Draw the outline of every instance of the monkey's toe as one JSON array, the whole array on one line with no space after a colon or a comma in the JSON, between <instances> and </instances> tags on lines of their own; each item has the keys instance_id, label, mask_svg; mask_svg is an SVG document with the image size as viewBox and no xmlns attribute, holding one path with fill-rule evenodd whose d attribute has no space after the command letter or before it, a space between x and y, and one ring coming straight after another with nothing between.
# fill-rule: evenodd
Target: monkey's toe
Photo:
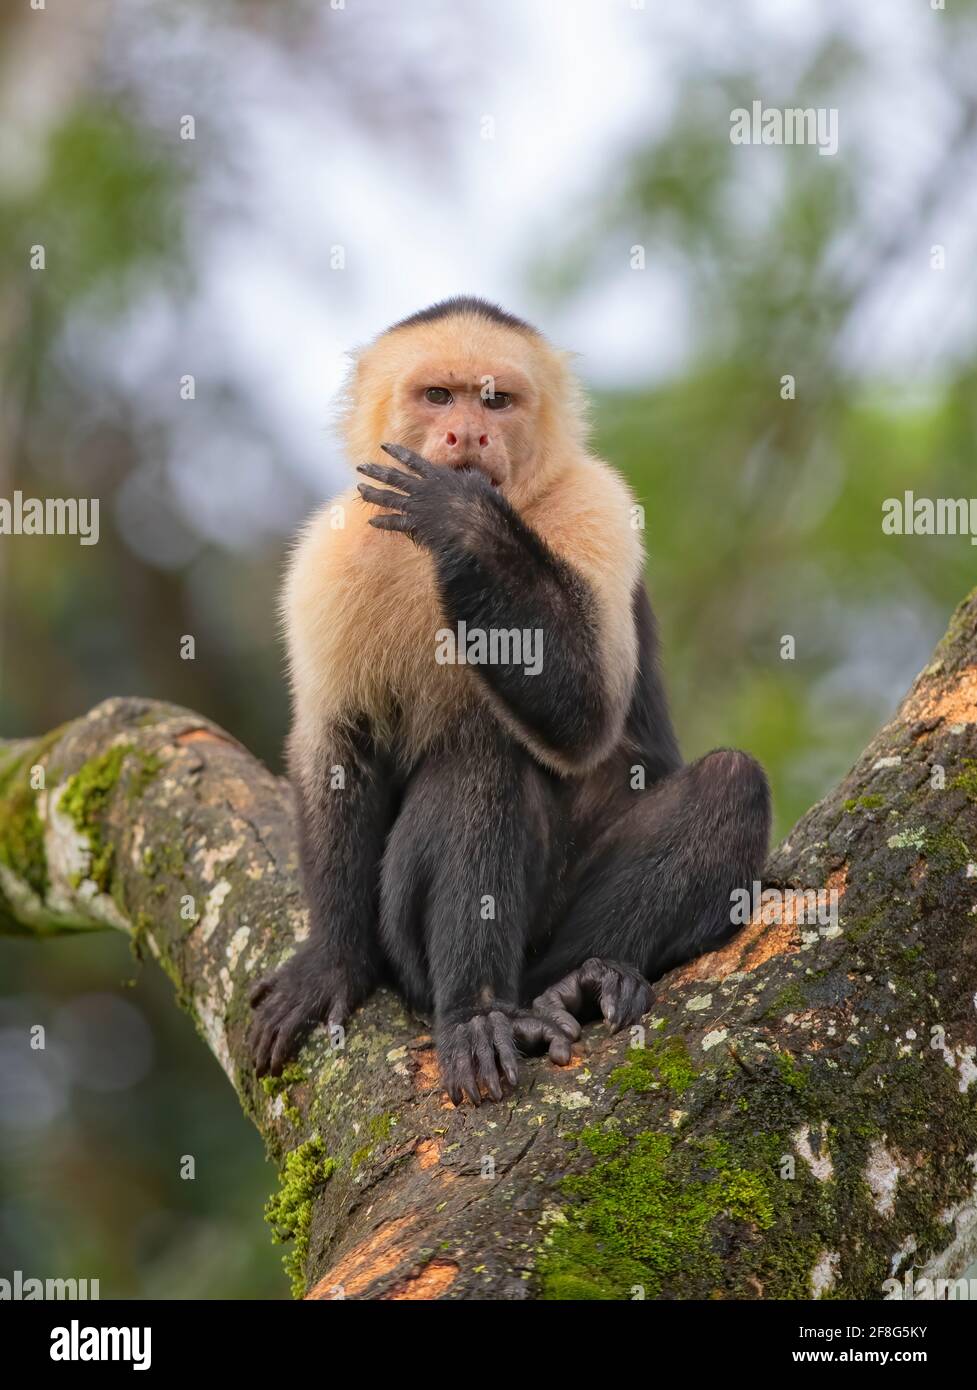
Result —
<instances>
[{"instance_id":1,"label":"monkey's toe","mask_svg":"<svg viewBox=\"0 0 977 1390\"><path fill-rule=\"evenodd\" d=\"M255 983L252 987L249 993L249 1004L253 1009L269 994L274 982L274 975L263 978Z\"/></svg>"},{"instance_id":2,"label":"monkey's toe","mask_svg":"<svg viewBox=\"0 0 977 1390\"><path fill-rule=\"evenodd\" d=\"M249 1042L257 1076L280 1075L286 1061L298 1047L303 1037L311 1028L313 1020L309 1019L306 1004L297 1001L285 991L273 991L262 995L249 1031Z\"/></svg>"},{"instance_id":3,"label":"monkey's toe","mask_svg":"<svg viewBox=\"0 0 977 1390\"><path fill-rule=\"evenodd\" d=\"M495 1089L501 1099L501 1084L490 1053L491 1049L480 1028L475 1027L484 1020L472 1019L467 1022L458 1022L439 1035L437 1047L442 1083L453 1103L458 1106L466 1100L478 1107L481 1103L480 1079L484 1081L491 1095Z\"/></svg>"},{"instance_id":4,"label":"monkey's toe","mask_svg":"<svg viewBox=\"0 0 977 1390\"><path fill-rule=\"evenodd\" d=\"M571 1015L534 1006L532 1010L521 1010L513 1017L513 1033L523 1052L532 1053L546 1050L551 1060L562 1065L569 1063L572 1053L572 1042L579 1038L581 1030L579 1025Z\"/></svg>"},{"instance_id":5,"label":"monkey's toe","mask_svg":"<svg viewBox=\"0 0 977 1390\"><path fill-rule=\"evenodd\" d=\"M634 968L621 962L592 957L546 990L534 1002L534 1008L551 1015L565 1025L568 1020L576 1026L578 1037L580 1032L578 1020L599 1011L613 1033L637 1022L651 1006L651 988L644 976Z\"/></svg>"},{"instance_id":6,"label":"monkey's toe","mask_svg":"<svg viewBox=\"0 0 977 1390\"><path fill-rule=\"evenodd\" d=\"M500 1006L475 1014L470 1019L446 1021L438 1030L437 1048L442 1081L455 1105L468 1101L477 1107L485 1097L497 1101L503 1099L505 1083L514 1088L518 1083L520 1050L530 1052L546 1047L553 1061L565 1063L571 1058L570 1039L554 1020L528 1010Z\"/></svg>"},{"instance_id":7,"label":"monkey's toe","mask_svg":"<svg viewBox=\"0 0 977 1390\"><path fill-rule=\"evenodd\" d=\"M260 980L252 990L250 1001L254 1012L248 1035L248 1042L257 1075L280 1075L288 1059L296 1054L312 1029L322 1020L341 1025L350 1013L350 985L343 971L318 968L304 956L296 956L275 974Z\"/></svg>"},{"instance_id":8,"label":"monkey's toe","mask_svg":"<svg viewBox=\"0 0 977 1390\"><path fill-rule=\"evenodd\" d=\"M437 1049L443 1085L456 1106L467 1101L477 1106L486 1098L498 1101L503 1098L506 1083L511 1089L518 1084L520 1053L547 1051L551 1060L559 1064L569 1063L572 1053L571 1041L579 1034L579 1026L571 1018L569 1027L561 1025L556 1018L544 1012L501 1005L476 1014L469 1019L445 1021L438 1030Z\"/></svg>"}]
</instances>

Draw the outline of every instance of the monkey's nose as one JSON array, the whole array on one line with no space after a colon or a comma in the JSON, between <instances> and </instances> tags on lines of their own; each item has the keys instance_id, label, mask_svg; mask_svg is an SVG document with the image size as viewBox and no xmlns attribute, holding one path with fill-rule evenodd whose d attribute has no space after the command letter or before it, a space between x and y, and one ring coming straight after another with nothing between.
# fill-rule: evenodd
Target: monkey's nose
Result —
<instances>
[{"instance_id":1,"label":"monkey's nose","mask_svg":"<svg viewBox=\"0 0 977 1390\"><path fill-rule=\"evenodd\" d=\"M486 433L479 436L479 446L483 448L488 446L489 442L489 437Z\"/></svg>"},{"instance_id":2,"label":"monkey's nose","mask_svg":"<svg viewBox=\"0 0 977 1390\"><path fill-rule=\"evenodd\" d=\"M448 431L445 436L445 443L450 447L457 445L457 437L454 432Z\"/></svg>"}]
</instances>

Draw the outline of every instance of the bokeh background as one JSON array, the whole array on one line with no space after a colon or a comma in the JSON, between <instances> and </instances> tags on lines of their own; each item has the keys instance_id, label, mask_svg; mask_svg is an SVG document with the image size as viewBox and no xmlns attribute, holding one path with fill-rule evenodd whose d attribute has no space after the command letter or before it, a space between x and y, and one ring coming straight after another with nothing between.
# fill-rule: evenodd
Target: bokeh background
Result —
<instances>
[{"instance_id":1,"label":"bokeh background","mask_svg":"<svg viewBox=\"0 0 977 1390\"><path fill-rule=\"evenodd\" d=\"M974 585L977 553L966 537L885 537L881 503L907 489L932 498L977 495L977 6L960 0L724 0L490 0L48 0L40 10L23 0L0 9L0 496L99 496L102 540L0 537L0 734L40 733L116 693L174 699L215 718L277 768L288 717L274 599L288 537L304 514L346 479L331 425L348 352L398 317L456 291L493 297L575 351L594 398L596 445L627 474L647 510L648 578L660 616L677 722L688 757L721 743L748 747L770 768L781 832L843 773L926 660L954 605ZM226 1083L153 966L134 963L121 937L0 942L0 1275L100 1277L103 1296L280 1297L287 1291L260 1212L275 1177ZM758 98L767 106L837 107L840 150L730 144L730 112ZM47 1052L28 1051L27 1025L47 1026ZM196 1156L196 1180L180 1181L181 1155ZM46 269L29 269L29 247L45 245ZM180 660L181 635L196 636L196 660ZM796 377L796 400L781 399L783 375ZM796 638L796 660L781 660L783 635ZM195 400L180 398L184 375L195 376Z\"/></svg>"}]
</instances>

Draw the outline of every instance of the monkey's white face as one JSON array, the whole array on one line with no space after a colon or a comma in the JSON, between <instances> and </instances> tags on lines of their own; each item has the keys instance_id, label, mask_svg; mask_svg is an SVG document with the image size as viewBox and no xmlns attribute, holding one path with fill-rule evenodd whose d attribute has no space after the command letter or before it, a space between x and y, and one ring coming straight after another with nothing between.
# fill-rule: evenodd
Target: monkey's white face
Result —
<instances>
[{"instance_id":1,"label":"monkey's white face","mask_svg":"<svg viewBox=\"0 0 977 1390\"><path fill-rule=\"evenodd\" d=\"M472 370L472 366L433 361L411 372L408 379L398 384L395 396L392 438L409 446L433 463L457 469L478 469L503 491L533 468L535 453L535 424L538 397L529 378L512 364L495 371Z\"/></svg>"},{"instance_id":2,"label":"monkey's white face","mask_svg":"<svg viewBox=\"0 0 977 1390\"><path fill-rule=\"evenodd\" d=\"M345 418L348 453L354 466L366 461L379 462L383 443L404 445L440 467L481 470L520 509L551 484L566 458L583 446L585 427L582 398L563 357L532 331L514 330L478 314L461 313L411 326L395 327L371 344L358 358Z\"/></svg>"}]
</instances>

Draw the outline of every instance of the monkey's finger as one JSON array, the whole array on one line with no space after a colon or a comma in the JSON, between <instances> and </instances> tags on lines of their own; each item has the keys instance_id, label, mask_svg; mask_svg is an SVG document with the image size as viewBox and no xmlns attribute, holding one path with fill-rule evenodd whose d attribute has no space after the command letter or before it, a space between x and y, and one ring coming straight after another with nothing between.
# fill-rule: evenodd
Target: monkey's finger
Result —
<instances>
[{"instance_id":1,"label":"monkey's finger","mask_svg":"<svg viewBox=\"0 0 977 1390\"><path fill-rule=\"evenodd\" d=\"M533 1008L551 1018L571 1040L577 1040L581 1034L581 1028L579 1022L565 1006L563 1001L556 990L548 990L534 1000ZM579 1009L581 1000L576 1005Z\"/></svg>"},{"instance_id":2,"label":"monkey's finger","mask_svg":"<svg viewBox=\"0 0 977 1390\"><path fill-rule=\"evenodd\" d=\"M490 1099L497 1102L502 1100L504 1092L503 1091L502 1080L493 1050L491 1061L485 1067L479 1066L481 1081L488 1093Z\"/></svg>"},{"instance_id":3,"label":"monkey's finger","mask_svg":"<svg viewBox=\"0 0 977 1390\"><path fill-rule=\"evenodd\" d=\"M347 999L344 994L339 994L334 999L329 1008L326 1020L327 1026L337 1026L342 1027L349 1015L349 1008Z\"/></svg>"},{"instance_id":4,"label":"monkey's finger","mask_svg":"<svg viewBox=\"0 0 977 1390\"><path fill-rule=\"evenodd\" d=\"M468 1035L463 1025L458 1025L446 1048L441 1060L442 1072L450 1097L456 1105L460 1104L466 1096L476 1106L480 1105L481 1099L474 1073Z\"/></svg>"},{"instance_id":5,"label":"monkey's finger","mask_svg":"<svg viewBox=\"0 0 977 1390\"><path fill-rule=\"evenodd\" d=\"M503 1072L510 1085L514 1087L518 1084L519 1068L519 1058L514 1039L514 1030L508 1019L502 1013L493 1013L489 1017L495 1049Z\"/></svg>"},{"instance_id":6,"label":"monkey's finger","mask_svg":"<svg viewBox=\"0 0 977 1390\"><path fill-rule=\"evenodd\" d=\"M461 1089L461 1094L456 1104L466 1099L477 1108L481 1105L481 1095L475 1075L473 1063L470 1057L465 1057L459 1064L459 1082Z\"/></svg>"},{"instance_id":7,"label":"monkey's finger","mask_svg":"<svg viewBox=\"0 0 977 1390\"><path fill-rule=\"evenodd\" d=\"M271 1053L271 1040L274 1032L267 1023L259 1021L254 1036L252 1047L256 1075L260 1077L266 1074Z\"/></svg>"},{"instance_id":8,"label":"monkey's finger","mask_svg":"<svg viewBox=\"0 0 977 1390\"><path fill-rule=\"evenodd\" d=\"M616 1008L616 1019L619 1027L623 1025L630 1015L634 1005L639 986L639 982L632 976L619 977L618 984Z\"/></svg>"},{"instance_id":9,"label":"monkey's finger","mask_svg":"<svg viewBox=\"0 0 977 1390\"><path fill-rule=\"evenodd\" d=\"M613 1033L617 1031L618 1020L620 1016L620 998L623 982L621 976L612 971L606 971L601 985L600 996L600 1004L602 1015Z\"/></svg>"},{"instance_id":10,"label":"monkey's finger","mask_svg":"<svg viewBox=\"0 0 977 1390\"><path fill-rule=\"evenodd\" d=\"M380 447L387 453L422 477L429 477L436 471L435 466L412 450L400 445L384 443Z\"/></svg>"},{"instance_id":11,"label":"monkey's finger","mask_svg":"<svg viewBox=\"0 0 977 1390\"><path fill-rule=\"evenodd\" d=\"M249 1002L252 1007L256 1007L269 993L274 982L274 976L268 976L258 981L252 988L249 995Z\"/></svg>"},{"instance_id":12,"label":"monkey's finger","mask_svg":"<svg viewBox=\"0 0 977 1390\"><path fill-rule=\"evenodd\" d=\"M397 513L383 513L369 518L369 524L375 528L390 531L396 531L411 534L412 522L407 516Z\"/></svg>"},{"instance_id":13,"label":"monkey's finger","mask_svg":"<svg viewBox=\"0 0 977 1390\"><path fill-rule=\"evenodd\" d=\"M570 1040L556 1018L551 1013L543 1014L537 1011L532 1013L524 1013L512 1022L513 1033L521 1048L527 1052L537 1051L542 1046L546 1048L553 1060L564 1062L569 1060L571 1053Z\"/></svg>"},{"instance_id":14,"label":"monkey's finger","mask_svg":"<svg viewBox=\"0 0 977 1390\"><path fill-rule=\"evenodd\" d=\"M256 1068L258 1075L270 1074L276 1045L287 1011L280 1008L276 1009L266 1009L264 1015L259 1021L255 1044Z\"/></svg>"},{"instance_id":15,"label":"monkey's finger","mask_svg":"<svg viewBox=\"0 0 977 1390\"><path fill-rule=\"evenodd\" d=\"M582 1031L581 1024L575 1016L564 1010L551 1009L546 1012L561 1032L571 1041L576 1041L581 1037Z\"/></svg>"},{"instance_id":16,"label":"monkey's finger","mask_svg":"<svg viewBox=\"0 0 977 1390\"><path fill-rule=\"evenodd\" d=\"M540 1044L544 1045L551 1060L560 1064L566 1064L572 1056L571 1042L564 1031L554 1022L537 1017L520 1020L513 1030L521 1045L530 1051L538 1050Z\"/></svg>"},{"instance_id":17,"label":"monkey's finger","mask_svg":"<svg viewBox=\"0 0 977 1390\"><path fill-rule=\"evenodd\" d=\"M571 1042L563 1031L554 1024L544 1021L544 1030L548 1043L548 1054L551 1060L561 1065L565 1065L570 1061L572 1054Z\"/></svg>"},{"instance_id":18,"label":"monkey's finger","mask_svg":"<svg viewBox=\"0 0 977 1390\"><path fill-rule=\"evenodd\" d=\"M357 471L377 481L384 483L405 493L410 493L416 486L416 479L402 470L371 463L357 465Z\"/></svg>"},{"instance_id":19,"label":"monkey's finger","mask_svg":"<svg viewBox=\"0 0 977 1390\"><path fill-rule=\"evenodd\" d=\"M513 1035L522 1050L527 1053L537 1050L544 1039L544 1034L542 1020L537 1014L527 1012L521 1014L513 1020L512 1027Z\"/></svg>"},{"instance_id":20,"label":"monkey's finger","mask_svg":"<svg viewBox=\"0 0 977 1390\"><path fill-rule=\"evenodd\" d=\"M583 993L589 993L595 998L599 1000L607 972L607 967L604 961L593 957L587 959L575 974L580 987Z\"/></svg>"},{"instance_id":21,"label":"monkey's finger","mask_svg":"<svg viewBox=\"0 0 977 1390\"><path fill-rule=\"evenodd\" d=\"M547 992L556 996L566 1011L575 1016L584 1007L585 999L592 986L588 979L584 977L582 967L558 982Z\"/></svg>"},{"instance_id":22,"label":"monkey's finger","mask_svg":"<svg viewBox=\"0 0 977 1390\"><path fill-rule=\"evenodd\" d=\"M269 1070L271 1075L279 1076L299 1037L307 1030L307 1014L304 1006L299 1006L287 1015L279 1026L272 1053Z\"/></svg>"},{"instance_id":23,"label":"monkey's finger","mask_svg":"<svg viewBox=\"0 0 977 1390\"><path fill-rule=\"evenodd\" d=\"M375 505L389 507L397 509L404 506L410 500L402 494L383 489L374 488L364 484L358 484L357 489L364 500Z\"/></svg>"},{"instance_id":24,"label":"monkey's finger","mask_svg":"<svg viewBox=\"0 0 977 1390\"><path fill-rule=\"evenodd\" d=\"M490 1097L497 1101L502 1099L502 1091L501 1082L496 1065L494 1044L485 1018L480 1017L473 1020L471 1026L473 1047L479 1075Z\"/></svg>"},{"instance_id":25,"label":"monkey's finger","mask_svg":"<svg viewBox=\"0 0 977 1390\"><path fill-rule=\"evenodd\" d=\"M617 1027L615 1031L639 1019L644 1011L642 1005L646 988L643 981L633 976L625 976L622 980L619 997L617 1012Z\"/></svg>"}]
</instances>

